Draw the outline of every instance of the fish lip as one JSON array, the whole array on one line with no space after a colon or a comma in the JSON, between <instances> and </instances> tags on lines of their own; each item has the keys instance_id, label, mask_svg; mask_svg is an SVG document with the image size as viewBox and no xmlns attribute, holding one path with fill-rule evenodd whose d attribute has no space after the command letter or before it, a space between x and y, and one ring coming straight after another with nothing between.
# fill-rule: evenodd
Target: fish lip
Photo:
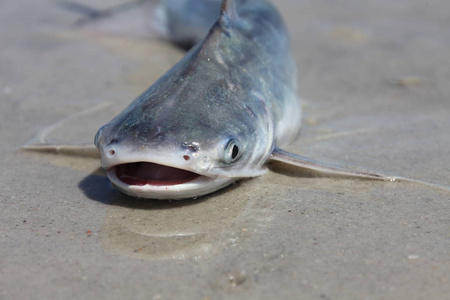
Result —
<instances>
[{"instance_id":1,"label":"fish lip","mask_svg":"<svg viewBox=\"0 0 450 300\"><path fill-rule=\"evenodd\" d=\"M146 161L132 161L123 163L111 166L106 169L107 175L113 186L122 192L128 195L140 198L163 199L176 199L194 198L212 192L232 183L234 180L220 176L208 176L194 172L192 170ZM145 184L134 185L123 181L117 176L117 168L122 165L137 163L138 162L145 162L190 172L194 174L192 179L182 180L178 182L168 181L167 184L163 184L163 181L159 182L156 180L150 180ZM151 184L152 181L157 184Z\"/></svg>"}]
</instances>

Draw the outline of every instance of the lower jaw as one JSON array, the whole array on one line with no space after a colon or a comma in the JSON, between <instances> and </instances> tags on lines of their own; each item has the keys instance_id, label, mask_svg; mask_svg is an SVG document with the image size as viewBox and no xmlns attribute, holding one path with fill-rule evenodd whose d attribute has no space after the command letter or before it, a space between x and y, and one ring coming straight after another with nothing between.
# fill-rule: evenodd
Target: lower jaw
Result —
<instances>
[{"instance_id":1,"label":"lower jaw","mask_svg":"<svg viewBox=\"0 0 450 300\"><path fill-rule=\"evenodd\" d=\"M117 176L115 168L111 168L107 173L109 179L114 187L123 193L133 197L153 199L172 200L178 200L199 197L216 191L229 185L236 180L229 178L222 178L216 177L216 178L199 175L191 180L180 182L165 182L157 181L156 184L151 184L155 181L147 181L146 184L138 184L140 185L129 184L120 180Z\"/></svg>"}]
</instances>

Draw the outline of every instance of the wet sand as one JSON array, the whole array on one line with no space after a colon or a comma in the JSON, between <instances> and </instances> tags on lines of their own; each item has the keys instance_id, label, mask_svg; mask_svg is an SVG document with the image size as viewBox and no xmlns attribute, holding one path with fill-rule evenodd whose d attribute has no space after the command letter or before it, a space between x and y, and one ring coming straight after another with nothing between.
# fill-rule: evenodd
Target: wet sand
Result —
<instances>
[{"instance_id":1,"label":"wet sand","mask_svg":"<svg viewBox=\"0 0 450 300\"><path fill-rule=\"evenodd\" d=\"M79 16L62 9L52 1L0 2L0 34L2 41L0 66L0 128L3 175L0 179L1 231L0 298L7 299L305 299L446 299L450 293L450 192L406 182L384 182L326 177L279 164L270 164L270 171L262 177L243 181L212 195L185 201L155 201L130 198L112 189L97 159L18 151L18 147L49 126L72 115L47 135L50 142L90 143L99 126L111 118L183 56L182 51L163 41L81 30L73 25ZM302 1L285 0L277 2L289 29L298 66L300 95L304 98L304 125L301 137L287 150L318 159L449 186L450 126L450 67L449 4L444 0L420 1ZM100 8L113 3L97 0L85 2Z\"/></svg>"}]
</instances>

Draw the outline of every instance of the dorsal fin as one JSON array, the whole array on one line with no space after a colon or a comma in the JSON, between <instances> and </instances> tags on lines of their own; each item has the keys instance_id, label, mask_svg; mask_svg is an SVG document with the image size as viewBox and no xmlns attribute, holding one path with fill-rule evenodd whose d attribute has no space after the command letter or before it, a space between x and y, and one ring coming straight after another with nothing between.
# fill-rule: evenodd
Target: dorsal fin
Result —
<instances>
[{"instance_id":1,"label":"dorsal fin","mask_svg":"<svg viewBox=\"0 0 450 300\"><path fill-rule=\"evenodd\" d=\"M220 20L219 18L219 20L221 27L225 29L230 27L230 24L234 22L238 19L236 0L222 0Z\"/></svg>"}]
</instances>

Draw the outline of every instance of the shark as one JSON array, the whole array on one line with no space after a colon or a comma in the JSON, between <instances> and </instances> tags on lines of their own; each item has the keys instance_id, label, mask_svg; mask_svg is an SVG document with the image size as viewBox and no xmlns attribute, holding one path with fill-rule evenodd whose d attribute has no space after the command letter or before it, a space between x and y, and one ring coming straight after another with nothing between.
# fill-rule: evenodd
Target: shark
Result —
<instances>
[{"instance_id":1,"label":"shark","mask_svg":"<svg viewBox=\"0 0 450 300\"><path fill-rule=\"evenodd\" d=\"M297 68L291 51L290 40L283 19L271 3L263 0L226 0L212 2L211 9L217 8L218 17L204 37L201 30L192 30L200 34L185 35L190 39L175 39L182 44L195 44L184 57L154 84L133 101L126 109L107 124L100 128L95 138L95 144L101 155L101 164L114 187L126 194L144 198L170 199L191 198L210 193L229 185L239 179L259 176L265 173L268 160L277 160L312 167L314 163L280 150L297 138L301 128L301 103L297 93ZM359 173L355 175L383 178L378 175ZM172 30L172 36L180 37Z\"/></svg>"},{"instance_id":2,"label":"shark","mask_svg":"<svg viewBox=\"0 0 450 300\"><path fill-rule=\"evenodd\" d=\"M180 199L193 198L215 192L241 179L259 176L267 172L267 164L271 161L279 161L299 167L330 174L388 181L420 181L370 172L360 172L324 163L282 150L298 137L301 129L302 108L297 89L297 67L292 53L288 32L281 16L273 4L266 0L202 0L180 1L164 0L158 10L159 16L165 23L163 30L166 37L183 48L190 48L185 56L165 74L108 123L100 128L95 137L94 144L101 157L101 164L113 186L125 194L140 198L163 199ZM27 148L48 148L53 146L37 145Z\"/></svg>"}]
</instances>

